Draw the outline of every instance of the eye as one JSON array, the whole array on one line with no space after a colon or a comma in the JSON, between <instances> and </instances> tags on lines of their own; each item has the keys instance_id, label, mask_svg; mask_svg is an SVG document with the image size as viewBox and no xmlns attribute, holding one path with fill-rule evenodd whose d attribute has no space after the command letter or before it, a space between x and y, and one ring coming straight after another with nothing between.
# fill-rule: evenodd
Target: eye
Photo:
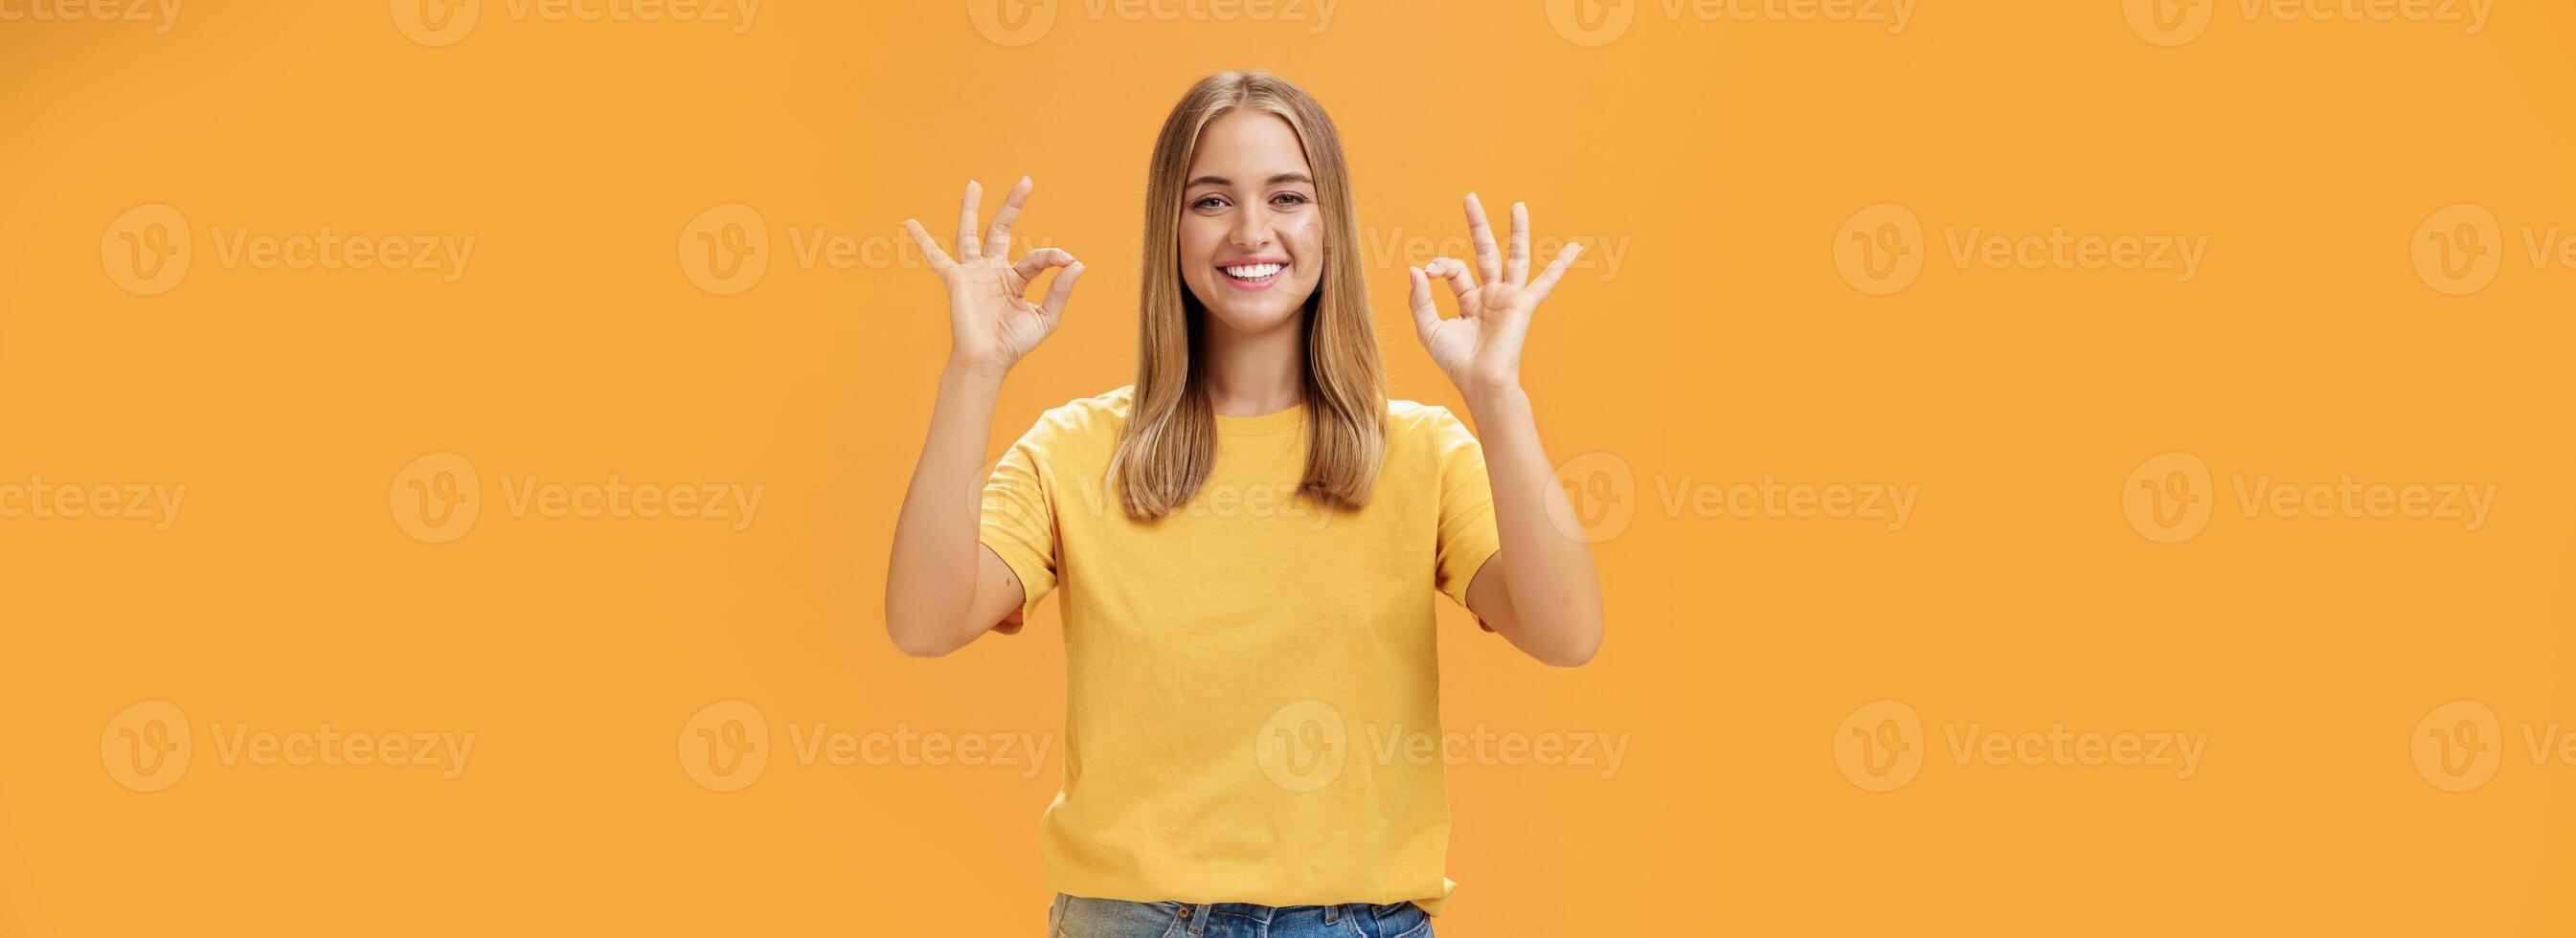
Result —
<instances>
[{"instance_id":1,"label":"eye","mask_svg":"<svg viewBox=\"0 0 2576 938\"><path fill-rule=\"evenodd\" d=\"M1283 192L1273 198L1273 203L1292 206L1306 204L1312 201L1302 193L1290 192Z\"/></svg>"},{"instance_id":2,"label":"eye","mask_svg":"<svg viewBox=\"0 0 2576 938\"><path fill-rule=\"evenodd\" d=\"M1190 209L1195 210L1203 210L1223 207L1226 203L1221 196L1213 195L1206 195L1190 203Z\"/></svg>"}]
</instances>

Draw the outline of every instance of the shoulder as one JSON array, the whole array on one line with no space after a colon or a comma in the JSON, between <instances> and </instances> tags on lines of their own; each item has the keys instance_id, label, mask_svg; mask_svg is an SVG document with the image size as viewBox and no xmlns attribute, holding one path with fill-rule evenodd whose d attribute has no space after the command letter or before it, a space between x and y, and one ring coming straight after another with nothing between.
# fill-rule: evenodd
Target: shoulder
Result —
<instances>
[{"instance_id":1,"label":"shoulder","mask_svg":"<svg viewBox=\"0 0 2576 938\"><path fill-rule=\"evenodd\" d=\"M1133 401L1133 385L1126 385L1088 397L1078 398L1048 409L1039 417L1024 440L1052 447L1071 447L1087 442L1114 441L1130 412Z\"/></svg>"},{"instance_id":2,"label":"shoulder","mask_svg":"<svg viewBox=\"0 0 2576 938\"><path fill-rule=\"evenodd\" d=\"M1439 452L1462 445L1473 446L1476 441L1464 422L1445 406L1426 404L1414 401L1389 398L1388 403L1388 439L1391 450L1400 446L1417 445Z\"/></svg>"},{"instance_id":3,"label":"shoulder","mask_svg":"<svg viewBox=\"0 0 2576 938\"><path fill-rule=\"evenodd\" d=\"M1048 410L1043 419L1078 423L1109 422L1123 422L1131 410L1134 397L1133 384L1120 386L1086 398L1078 398Z\"/></svg>"}]
</instances>

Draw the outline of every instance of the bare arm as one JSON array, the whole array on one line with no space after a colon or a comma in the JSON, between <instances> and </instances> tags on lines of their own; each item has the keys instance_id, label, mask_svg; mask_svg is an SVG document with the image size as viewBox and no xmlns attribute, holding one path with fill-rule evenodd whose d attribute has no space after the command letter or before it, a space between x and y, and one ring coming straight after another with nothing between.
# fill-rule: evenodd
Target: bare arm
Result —
<instances>
[{"instance_id":1,"label":"bare arm","mask_svg":"<svg viewBox=\"0 0 2576 938\"><path fill-rule=\"evenodd\" d=\"M1010 229L1033 186L1024 177L998 210L984 239L975 235L981 187L969 182L961 206L956 259L939 250L916 220L905 225L948 286L953 346L943 371L930 426L897 521L885 589L886 629L896 648L912 656L939 656L957 650L994 627L1015 631L1024 588L1001 559L979 543L982 453L990 434L998 391L1009 368L1056 330L1082 265L1064 251L1048 248L1032 252L1016 265L1007 263ZM1041 306L1024 298L1037 276L1054 267L1066 268L1055 276Z\"/></svg>"},{"instance_id":2,"label":"bare arm","mask_svg":"<svg viewBox=\"0 0 2576 938\"><path fill-rule=\"evenodd\" d=\"M1514 645L1542 662L1559 667L1579 666L1591 660L1604 636L1602 592L1587 541L1570 536L1550 520L1576 517L1541 445L1527 396L1515 387L1468 398L1487 461L1502 549L1471 580L1467 598L1470 610Z\"/></svg>"},{"instance_id":3,"label":"bare arm","mask_svg":"<svg viewBox=\"0 0 2576 938\"><path fill-rule=\"evenodd\" d=\"M1508 262L1499 253L1480 203L1470 194L1465 206L1482 282L1460 261L1443 257L1412 271L1412 306L1417 328L1432 356L1464 394L1486 457L1501 549L1471 580L1467 596L1469 609L1522 651L1552 666L1573 667L1591 660L1605 634L1602 595L1589 544L1550 521L1575 517L1539 438L1530 401L1519 382L1518 367L1530 318L1580 250L1570 243L1540 276L1530 278L1526 209L1514 204ZM1448 279L1459 304L1460 316L1442 320L1433 303L1429 279Z\"/></svg>"}]
</instances>

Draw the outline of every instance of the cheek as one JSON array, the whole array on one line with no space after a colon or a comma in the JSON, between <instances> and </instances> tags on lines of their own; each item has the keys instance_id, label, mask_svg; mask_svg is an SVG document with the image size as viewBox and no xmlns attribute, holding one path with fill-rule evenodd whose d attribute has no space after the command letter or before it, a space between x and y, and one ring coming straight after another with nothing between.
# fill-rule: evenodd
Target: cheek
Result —
<instances>
[{"instance_id":1,"label":"cheek","mask_svg":"<svg viewBox=\"0 0 2576 938\"><path fill-rule=\"evenodd\" d=\"M1223 237L1223 228L1201 217L1185 215L1177 226L1179 259L1186 269L1205 269L1214 261L1216 247Z\"/></svg>"},{"instance_id":2,"label":"cheek","mask_svg":"<svg viewBox=\"0 0 2576 938\"><path fill-rule=\"evenodd\" d=\"M1300 271L1311 275L1320 272L1323 259L1323 221L1318 213L1305 213L1291 223L1281 225L1277 230L1279 236L1289 247Z\"/></svg>"}]
</instances>

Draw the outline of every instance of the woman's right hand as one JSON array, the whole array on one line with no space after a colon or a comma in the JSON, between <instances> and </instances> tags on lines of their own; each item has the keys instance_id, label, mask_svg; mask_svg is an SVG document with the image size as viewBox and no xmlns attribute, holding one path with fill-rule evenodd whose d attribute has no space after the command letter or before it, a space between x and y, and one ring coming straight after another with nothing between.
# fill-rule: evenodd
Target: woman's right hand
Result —
<instances>
[{"instance_id":1,"label":"woman's right hand","mask_svg":"<svg viewBox=\"0 0 2576 938\"><path fill-rule=\"evenodd\" d=\"M907 219L904 226L920 246L930 267L944 278L949 297L952 329L951 364L1006 371L1056 330L1083 265L1062 249L1044 248L1030 252L1016 264L1007 262L1011 229L1033 186L1030 179L1022 177L997 212L986 235L980 241L974 233L980 210L980 186L970 180L962 199L954 259L938 247L917 220ZM1053 279L1042 303L1031 304L1025 297L1039 275L1053 267L1064 267Z\"/></svg>"}]
</instances>

